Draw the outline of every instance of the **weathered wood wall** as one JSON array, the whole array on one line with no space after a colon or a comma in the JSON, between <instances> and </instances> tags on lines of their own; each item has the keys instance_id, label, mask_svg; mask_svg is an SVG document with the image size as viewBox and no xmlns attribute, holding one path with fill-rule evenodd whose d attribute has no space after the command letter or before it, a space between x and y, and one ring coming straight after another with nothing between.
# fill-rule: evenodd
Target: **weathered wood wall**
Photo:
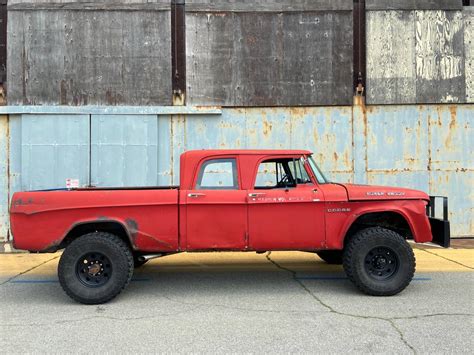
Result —
<instances>
[{"instance_id":1,"label":"weathered wood wall","mask_svg":"<svg viewBox=\"0 0 474 355\"><path fill-rule=\"evenodd\" d=\"M14 105L22 104L101 105L171 105L170 10L169 4L151 3L144 1L128 1L121 4L111 1L80 4L76 1L63 0L64 5L56 2L31 1L27 2L15 0L8 3L8 103ZM107 11L113 5L113 11Z\"/></svg>"},{"instance_id":2,"label":"weathered wood wall","mask_svg":"<svg viewBox=\"0 0 474 355\"><path fill-rule=\"evenodd\" d=\"M186 0L185 11L185 74L186 103L192 105L255 106L284 106L351 105L353 92L353 0ZM173 55L184 55L172 53L171 0L103 0L94 2L81 0L8 0L7 100L9 105L172 105L172 63L184 62L173 60ZM454 103L474 103L474 7L462 6L462 0L366 0L367 17L366 30L367 45L366 92L367 104Z\"/></svg>"},{"instance_id":3,"label":"weathered wood wall","mask_svg":"<svg viewBox=\"0 0 474 355\"><path fill-rule=\"evenodd\" d=\"M272 1L257 1L223 2L191 0L186 5L187 90L188 102L192 104L215 104L229 106L288 106L311 105L336 105L351 104L352 97L352 1Z\"/></svg>"},{"instance_id":4,"label":"weathered wood wall","mask_svg":"<svg viewBox=\"0 0 474 355\"><path fill-rule=\"evenodd\" d=\"M466 45L465 38L468 32L463 20L463 12L467 14L471 13L467 7L463 9L461 1L454 0L432 1L410 1L406 0L390 1L382 1L368 0L367 8L367 104L442 103L456 103L473 102L468 93L469 81L472 70L465 61L472 56L468 53L473 50Z\"/></svg>"},{"instance_id":5,"label":"weathered wood wall","mask_svg":"<svg viewBox=\"0 0 474 355\"><path fill-rule=\"evenodd\" d=\"M465 64L466 88L466 101L470 103L474 103L474 6L464 8L463 14L464 30L464 42Z\"/></svg>"}]
</instances>

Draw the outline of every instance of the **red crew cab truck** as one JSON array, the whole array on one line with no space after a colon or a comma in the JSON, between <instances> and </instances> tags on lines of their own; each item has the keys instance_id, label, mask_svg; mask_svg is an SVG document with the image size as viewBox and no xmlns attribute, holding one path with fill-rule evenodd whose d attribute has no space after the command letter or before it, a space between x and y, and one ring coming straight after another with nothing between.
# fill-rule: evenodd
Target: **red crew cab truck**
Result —
<instances>
[{"instance_id":1,"label":"red crew cab truck","mask_svg":"<svg viewBox=\"0 0 474 355\"><path fill-rule=\"evenodd\" d=\"M447 201L444 197L444 219L434 219L434 199L423 192L404 188L343 184L328 181L312 159L311 152L303 150L201 150L182 153L180 160L180 186L127 188L81 188L66 190L19 192L13 195L11 205L11 228L15 248L36 252L53 252L65 248L58 266L60 284L68 295L77 301L89 304L103 303L118 295L131 279L134 268L155 257L186 251L254 251L297 250L317 253L326 262L343 264L348 277L360 290L371 295L393 295L401 291L410 283L415 271L415 258L407 239L413 239L416 243L432 242L449 247L449 223L447 219Z\"/></svg>"}]
</instances>

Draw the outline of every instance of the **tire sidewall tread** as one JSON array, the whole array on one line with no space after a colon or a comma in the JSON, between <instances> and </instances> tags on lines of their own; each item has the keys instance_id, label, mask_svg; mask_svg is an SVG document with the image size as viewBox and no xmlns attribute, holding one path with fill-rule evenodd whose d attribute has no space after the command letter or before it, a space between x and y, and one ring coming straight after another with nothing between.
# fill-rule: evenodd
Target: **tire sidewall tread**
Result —
<instances>
[{"instance_id":1,"label":"tire sidewall tread","mask_svg":"<svg viewBox=\"0 0 474 355\"><path fill-rule=\"evenodd\" d=\"M82 236L74 240L64 251L60 259L58 267L58 276L61 286L68 296L78 302L86 304L100 304L109 301L118 295L129 283L132 277L134 266L133 255L126 243L116 235L104 232L93 232ZM112 265L112 272L110 280L104 286L94 287L88 287L82 284L76 274L76 262L82 255L95 251L105 254L109 259Z\"/></svg>"},{"instance_id":2,"label":"tire sidewall tread","mask_svg":"<svg viewBox=\"0 0 474 355\"><path fill-rule=\"evenodd\" d=\"M402 236L394 231L380 227L371 227L360 231L354 235L348 242L344 250L343 259L343 267L349 279L362 291L367 294L375 296L389 296L397 294L407 287L414 275L416 265L414 253L411 247ZM378 246L385 246L390 248L396 253L398 260L398 270L393 276L386 280L375 280L368 275L364 267L365 257L369 251Z\"/></svg>"}]
</instances>

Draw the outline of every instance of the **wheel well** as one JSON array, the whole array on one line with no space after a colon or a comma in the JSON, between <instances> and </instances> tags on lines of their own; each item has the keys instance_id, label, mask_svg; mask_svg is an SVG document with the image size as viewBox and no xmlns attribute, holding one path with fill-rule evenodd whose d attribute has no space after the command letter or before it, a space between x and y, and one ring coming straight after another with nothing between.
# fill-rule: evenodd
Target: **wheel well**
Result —
<instances>
[{"instance_id":1,"label":"wheel well","mask_svg":"<svg viewBox=\"0 0 474 355\"><path fill-rule=\"evenodd\" d=\"M69 231L57 249L62 249L66 247L75 239L85 234L96 232L105 232L113 234L119 237L133 250L133 246L132 245L128 234L125 228L121 223L117 222L109 221L104 222L94 222L78 224Z\"/></svg>"},{"instance_id":2,"label":"wheel well","mask_svg":"<svg viewBox=\"0 0 474 355\"><path fill-rule=\"evenodd\" d=\"M359 216L353 223L346 234L345 243L350 239L348 238L361 230L370 227L379 226L384 228L389 229L398 233L406 239L413 239L412 233L410 227L408 223L404 217L398 213L394 212L376 212L372 213L369 213Z\"/></svg>"}]
</instances>

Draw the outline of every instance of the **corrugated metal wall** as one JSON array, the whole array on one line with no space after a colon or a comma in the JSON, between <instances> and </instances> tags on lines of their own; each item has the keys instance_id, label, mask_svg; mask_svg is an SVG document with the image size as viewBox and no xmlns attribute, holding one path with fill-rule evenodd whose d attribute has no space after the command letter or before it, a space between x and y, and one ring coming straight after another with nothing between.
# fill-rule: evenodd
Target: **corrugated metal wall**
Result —
<instances>
[{"instance_id":1,"label":"corrugated metal wall","mask_svg":"<svg viewBox=\"0 0 474 355\"><path fill-rule=\"evenodd\" d=\"M186 149L224 148L272 148L313 150L317 161L330 178L336 181L404 186L449 196L453 235L474 235L474 189L474 156L473 129L474 105L406 105L402 106L352 106L284 108L225 108L220 115L32 115L19 115L10 118L10 143L13 148L10 157L11 191L64 187L66 178L78 178L82 184L92 183L98 186L135 186L174 185L179 183L179 155Z\"/></svg>"}]
</instances>

